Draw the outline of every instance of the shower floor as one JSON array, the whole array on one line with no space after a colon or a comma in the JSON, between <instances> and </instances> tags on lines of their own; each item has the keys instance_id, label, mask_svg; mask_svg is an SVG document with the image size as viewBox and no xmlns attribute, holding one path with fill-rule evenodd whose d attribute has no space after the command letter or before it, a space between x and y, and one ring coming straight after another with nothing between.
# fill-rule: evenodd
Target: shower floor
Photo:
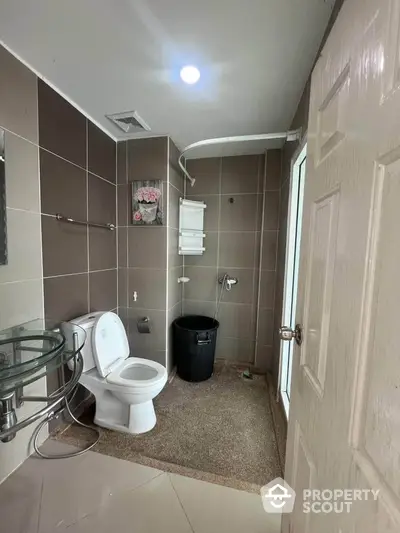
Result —
<instances>
[{"instance_id":1,"label":"shower floor","mask_svg":"<svg viewBox=\"0 0 400 533\"><path fill-rule=\"evenodd\" d=\"M151 432L138 436L101 429L101 439L93 451L153 467L166 471L253 492L282 474L270 404L268 385L264 376L254 376L253 380L242 379L240 370L229 366L217 365L212 378L203 383L187 383L176 376L155 400L157 425ZM85 445L93 437L90 431L73 424L53 438L79 446ZM93 420L94 410L92 405L80 419L87 423Z\"/></svg>"}]
</instances>

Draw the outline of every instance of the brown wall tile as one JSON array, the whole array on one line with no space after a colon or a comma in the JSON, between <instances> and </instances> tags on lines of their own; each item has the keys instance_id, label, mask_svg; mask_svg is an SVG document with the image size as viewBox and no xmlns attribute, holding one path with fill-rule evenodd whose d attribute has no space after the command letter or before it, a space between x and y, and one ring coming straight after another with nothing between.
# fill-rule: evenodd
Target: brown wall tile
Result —
<instances>
[{"instance_id":1,"label":"brown wall tile","mask_svg":"<svg viewBox=\"0 0 400 533\"><path fill-rule=\"evenodd\" d=\"M133 355L140 357L151 358L151 353L155 351L162 351L166 349L166 335L165 331L166 319L166 310L150 310L146 308L138 308L134 309L129 309L128 319L129 323L128 329L129 333L129 339ZM150 334L142 334L138 332L137 325L138 320L140 320L145 317L149 317L150 321Z\"/></svg>"},{"instance_id":2,"label":"brown wall tile","mask_svg":"<svg viewBox=\"0 0 400 533\"><path fill-rule=\"evenodd\" d=\"M251 269L241 269L229 268L229 275L238 279L238 284L230 291L224 291L222 297L222 302L229 303L237 303L255 305L255 296L256 284L254 278L256 274L255 270ZM227 270L220 268L218 275L220 279ZM218 290L219 292L221 287L218 283Z\"/></svg>"},{"instance_id":3,"label":"brown wall tile","mask_svg":"<svg viewBox=\"0 0 400 533\"><path fill-rule=\"evenodd\" d=\"M58 324L62 321L68 321L85 314L89 312L88 301L88 274L79 274L77 275L63 276L44 279L44 305L46 318Z\"/></svg>"},{"instance_id":4,"label":"brown wall tile","mask_svg":"<svg viewBox=\"0 0 400 533\"><path fill-rule=\"evenodd\" d=\"M192 177L196 179L195 185L192 188L189 181L186 186L187 187L186 191L187 195L219 194L220 194L220 180L221 158L206 158L204 159L192 159L186 161L186 168Z\"/></svg>"},{"instance_id":5,"label":"brown wall tile","mask_svg":"<svg viewBox=\"0 0 400 533\"><path fill-rule=\"evenodd\" d=\"M128 308L128 273L126 268L118 268L118 307Z\"/></svg>"},{"instance_id":6,"label":"brown wall tile","mask_svg":"<svg viewBox=\"0 0 400 533\"><path fill-rule=\"evenodd\" d=\"M184 291L184 299L206 301L215 301L217 293L217 267L209 267L187 266L185 269L185 276L189 278L189 282L185 284Z\"/></svg>"},{"instance_id":7,"label":"brown wall tile","mask_svg":"<svg viewBox=\"0 0 400 533\"><path fill-rule=\"evenodd\" d=\"M223 337L229 337L245 339L254 339L255 335L254 309L254 305L248 305L225 303L221 303L218 316L218 319L220 323L218 334Z\"/></svg>"},{"instance_id":8,"label":"brown wall tile","mask_svg":"<svg viewBox=\"0 0 400 533\"><path fill-rule=\"evenodd\" d=\"M220 253L219 258L219 267L228 269L235 268L255 268L255 260L256 232L225 232L220 234L220 238L219 249Z\"/></svg>"},{"instance_id":9,"label":"brown wall tile","mask_svg":"<svg viewBox=\"0 0 400 533\"><path fill-rule=\"evenodd\" d=\"M157 137L155 138L136 139L128 141L128 181L141 180L153 180L158 179L167 180L167 168L168 162L167 157L168 137Z\"/></svg>"},{"instance_id":10,"label":"brown wall tile","mask_svg":"<svg viewBox=\"0 0 400 533\"><path fill-rule=\"evenodd\" d=\"M261 309L260 308L258 321L259 321L258 336L257 340L260 346L272 346L273 339L274 317L273 309Z\"/></svg>"},{"instance_id":11,"label":"brown wall tile","mask_svg":"<svg viewBox=\"0 0 400 533\"><path fill-rule=\"evenodd\" d=\"M258 226L257 209L259 195L255 194L245 194L247 195L221 196L221 208L220 231L260 231L262 225Z\"/></svg>"},{"instance_id":12,"label":"brown wall tile","mask_svg":"<svg viewBox=\"0 0 400 533\"><path fill-rule=\"evenodd\" d=\"M255 344L254 341L245 339L227 338L219 336L217 337L216 358L232 362L251 363L254 361Z\"/></svg>"},{"instance_id":13,"label":"brown wall tile","mask_svg":"<svg viewBox=\"0 0 400 533\"><path fill-rule=\"evenodd\" d=\"M259 306L265 308L273 309L274 305L275 292L276 282L276 271L261 271L260 296Z\"/></svg>"},{"instance_id":14,"label":"brown wall tile","mask_svg":"<svg viewBox=\"0 0 400 533\"><path fill-rule=\"evenodd\" d=\"M268 150L267 155L266 169L265 188L266 191L279 190L281 185L281 178L282 156L282 150L278 149L279 150Z\"/></svg>"},{"instance_id":15,"label":"brown wall tile","mask_svg":"<svg viewBox=\"0 0 400 533\"><path fill-rule=\"evenodd\" d=\"M129 184L125 184L123 185L118 185L117 188L117 222L118 226L126 226L130 225L130 219L131 213L129 213L128 208L131 204L130 199L131 189Z\"/></svg>"},{"instance_id":16,"label":"brown wall tile","mask_svg":"<svg viewBox=\"0 0 400 533\"><path fill-rule=\"evenodd\" d=\"M178 283L178 279L183 276L183 267L176 267L168 270L168 301L167 308L168 310L176 306L182 299L182 284Z\"/></svg>"},{"instance_id":17,"label":"brown wall tile","mask_svg":"<svg viewBox=\"0 0 400 533\"><path fill-rule=\"evenodd\" d=\"M106 179L114 183L116 182L116 142L93 123L88 120L88 170L93 173Z\"/></svg>"},{"instance_id":18,"label":"brown wall tile","mask_svg":"<svg viewBox=\"0 0 400 533\"><path fill-rule=\"evenodd\" d=\"M128 267L134 267L160 269L166 269L167 251L167 236L168 228L164 227L128 227Z\"/></svg>"},{"instance_id":19,"label":"brown wall tile","mask_svg":"<svg viewBox=\"0 0 400 533\"><path fill-rule=\"evenodd\" d=\"M38 79L38 98L39 120L39 145L44 148L86 169L86 118L76 109L44 82Z\"/></svg>"},{"instance_id":20,"label":"brown wall tile","mask_svg":"<svg viewBox=\"0 0 400 533\"><path fill-rule=\"evenodd\" d=\"M43 262L43 269L44 277L87 272L88 268L87 253L87 230L85 226L80 226L57 221L54 217L46 216L42 215L42 222Z\"/></svg>"},{"instance_id":21,"label":"brown wall tile","mask_svg":"<svg viewBox=\"0 0 400 533\"><path fill-rule=\"evenodd\" d=\"M265 372L269 372L272 367L273 351L273 346L262 346L257 343L256 350L255 363L255 367L261 371Z\"/></svg>"},{"instance_id":22,"label":"brown wall tile","mask_svg":"<svg viewBox=\"0 0 400 533\"><path fill-rule=\"evenodd\" d=\"M88 217L91 222L102 223L111 223L116 224L116 186L92 174L88 174Z\"/></svg>"},{"instance_id":23,"label":"brown wall tile","mask_svg":"<svg viewBox=\"0 0 400 533\"><path fill-rule=\"evenodd\" d=\"M89 271L117 268L116 231L111 231L103 228L89 227Z\"/></svg>"},{"instance_id":24,"label":"brown wall tile","mask_svg":"<svg viewBox=\"0 0 400 533\"><path fill-rule=\"evenodd\" d=\"M170 138L169 141L169 162L170 182L173 186L177 188L182 195L184 191L184 180L183 173L179 166L178 161L180 156L180 152L174 143Z\"/></svg>"},{"instance_id":25,"label":"brown wall tile","mask_svg":"<svg viewBox=\"0 0 400 533\"><path fill-rule=\"evenodd\" d=\"M262 269L265 270L275 270L276 268L277 247L278 231L265 231L263 232Z\"/></svg>"},{"instance_id":26,"label":"brown wall tile","mask_svg":"<svg viewBox=\"0 0 400 533\"><path fill-rule=\"evenodd\" d=\"M204 301L190 300L185 297L183 301L183 314L188 315L199 315L211 317L215 317L216 307L216 301L208 302L209 301Z\"/></svg>"},{"instance_id":27,"label":"brown wall tile","mask_svg":"<svg viewBox=\"0 0 400 533\"><path fill-rule=\"evenodd\" d=\"M115 309L117 306L117 269L113 270L109 270L89 273L89 292L90 312L101 311L107 311Z\"/></svg>"},{"instance_id":28,"label":"brown wall tile","mask_svg":"<svg viewBox=\"0 0 400 533\"><path fill-rule=\"evenodd\" d=\"M128 276L129 298L128 306L132 308L143 308L161 310L166 310L166 296L167 270L154 270L138 268L128 268ZM134 302L132 296L134 291L138 293L138 298L137 302Z\"/></svg>"},{"instance_id":29,"label":"brown wall tile","mask_svg":"<svg viewBox=\"0 0 400 533\"><path fill-rule=\"evenodd\" d=\"M279 191L269 191L264 193L265 194L264 209L264 230L277 230L279 226L279 209L280 195Z\"/></svg>"},{"instance_id":30,"label":"brown wall tile","mask_svg":"<svg viewBox=\"0 0 400 533\"><path fill-rule=\"evenodd\" d=\"M127 234L128 228L119 227L117 230L118 246L118 267L128 267L127 248Z\"/></svg>"},{"instance_id":31,"label":"brown wall tile","mask_svg":"<svg viewBox=\"0 0 400 533\"><path fill-rule=\"evenodd\" d=\"M86 220L87 212L86 171L45 150L41 149L40 156L41 209L43 213L56 215L55 214L59 213L78 220Z\"/></svg>"},{"instance_id":32,"label":"brown wall tile","mask_svg":"<svg viewBox=\"0 0 400 533\"><path fill-rule=\"evenodd\" d=\"M180 198L184 196L173 186L169 185L169 209L168 226L175 229L179 229L179 218L180 202Z\"/></svg>"},{"instance_id":33,"label":"brown wall tile","mask_svg":"<svg viewBox=\"0 0 400 533\"><path fill-rule=\"evenodd\" d=\"M127 184L127 141L119 141L116 146L117 156L117 184Z\"/></svg>"},{"instance_id":34,"label":"brown wall tile","mask_svg":"<svg viewBox=\"0 0 400 533\"><path fill-rule=\"evenodd\" d=\"M259 192L259 179L260 169L262 162L262 157L257 155L248 155L250 156L226 157L222 158L221 179L221 190L222 194L255 193Z\"/></svg>"},{"instance_id":35,"label":"brown wall tile","mask_svg":"<svg viewBox=\"0 0 400 533\"><path fill-rule=\"evenodd\" d=\"M0 63L1 67L0 86L0 125L14 133L23 137L35 143L38 143L37 82L37 77L2 46L0 46Z\"/></svg>"}]
</instances>

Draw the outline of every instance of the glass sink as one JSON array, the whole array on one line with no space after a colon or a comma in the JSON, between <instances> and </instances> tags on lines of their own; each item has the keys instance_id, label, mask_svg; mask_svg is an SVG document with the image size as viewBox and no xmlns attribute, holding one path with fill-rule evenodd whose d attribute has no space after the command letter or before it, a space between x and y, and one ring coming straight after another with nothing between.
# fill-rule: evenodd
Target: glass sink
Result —
<instances>
[{"instance_id":1,"label":"glass sink","mask_svg":"<svg viewBox=\"0 0 400 533\"><path fill-rule=\"evenodd\" d=\"M31 383L52 372L73 358L82 349L86 337L85 332L81 327L75 338L74 347L71 334L67 339L59 330L55 330L42 320L38 320L0 331L0 396Z\"/></svg>"}]
</instances>

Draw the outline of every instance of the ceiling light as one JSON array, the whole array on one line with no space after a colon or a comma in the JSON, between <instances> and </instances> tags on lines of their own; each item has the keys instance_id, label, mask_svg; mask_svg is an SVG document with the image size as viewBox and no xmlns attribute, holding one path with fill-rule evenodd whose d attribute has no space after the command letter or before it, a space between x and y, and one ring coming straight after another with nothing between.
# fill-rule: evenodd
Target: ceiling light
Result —
<instances>
[{"instance_id":1,"label":"ceiling light","mask_svg":"<svg viewBox=\"0 0 400 533\"><path fill-rule=\"evenodd\" d=\"M185 83L189 84L193 84L197 83L200 78L200 72L198 68L194 66L186 66L181 69L180 74L181 78Z\"/></svg>"}]
</instances>

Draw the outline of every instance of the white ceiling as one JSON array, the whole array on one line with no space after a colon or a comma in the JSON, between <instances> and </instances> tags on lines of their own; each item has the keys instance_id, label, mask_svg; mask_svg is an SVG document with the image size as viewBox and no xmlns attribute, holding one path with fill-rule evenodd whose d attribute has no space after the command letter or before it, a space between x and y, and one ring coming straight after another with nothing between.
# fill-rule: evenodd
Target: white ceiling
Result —
<instances>
[{"instance_id":1,"label":"white ceiling","mask_svg":"<svg viewBox=\"0 0 400 533\"><path fill-rule=\"evenodd\" d=\"M169 134L181 148L191 143L206 138L283 131L289 127L316 54L332 9L332 0L35 0L11 0L0 4L0 33L3 43L14 53L116 139L123 139L128 137L106 118L105 114L136 110L152 128L150 135ZM201 72L200 82L194 86L185 85L179 78L180 68L186 64L196 64ZM259 153L263 146L234 144L223 148L223 154Z\"/></svg>"}]
</instances>

